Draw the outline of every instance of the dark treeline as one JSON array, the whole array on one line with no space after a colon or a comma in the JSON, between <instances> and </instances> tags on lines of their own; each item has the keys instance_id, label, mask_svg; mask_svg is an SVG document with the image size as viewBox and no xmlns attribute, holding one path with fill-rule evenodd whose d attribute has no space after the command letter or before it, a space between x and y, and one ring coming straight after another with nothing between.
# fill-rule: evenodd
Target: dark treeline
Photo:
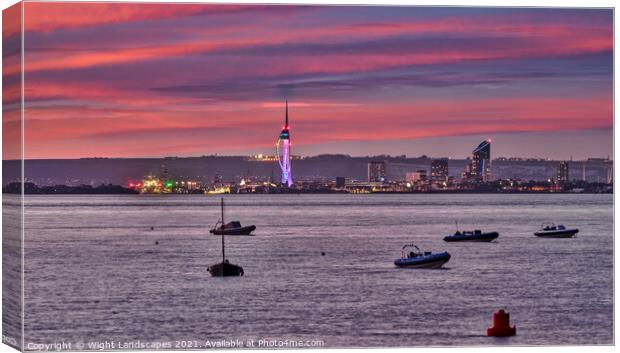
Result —
<instances>
[{"instance_id":1,"label":"dark treeline","mask_svg":"<svg viewBox=\"0 0 620 353\"><path fill-rule=\"evenodd\" d=\"M138 191L120 186L121 185L104 184L94 187L89 185L71 186L62 185L46 186L39 186L30 182L26 182L24 185L24 193L27 194L138 194ZM12 194L21 194L21 183L17 182L13 182L3 188L3 193Z\"/></svg>"}]
</instances>

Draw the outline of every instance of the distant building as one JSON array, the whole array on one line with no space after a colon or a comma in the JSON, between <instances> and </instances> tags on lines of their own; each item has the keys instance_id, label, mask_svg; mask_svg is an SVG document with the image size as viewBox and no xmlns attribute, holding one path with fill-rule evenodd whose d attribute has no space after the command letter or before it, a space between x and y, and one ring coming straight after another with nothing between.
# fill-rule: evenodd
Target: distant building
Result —
<instances>
[{"instance_id":1,"label":"distant building","mask_svg":"<svg viewBox=\"0 0 620 353\"><path fill-rule=\"evenodd\" d=\"M386 182L386 162L382 161L380 162L375 161L368 163L368 182Z\"/></svg>"},{"instance_id":2,"label":"distant building","mask_svg":"<svg viewBox=\"0 0 620 353\"><path fill-rule=\"evenodd\" d=\"M566 161L561 161L558 163L557 172L557 181L558 183L567 182L569 181L569 171L568 162Z\"/></svg>"},{"instance_id":3,"label":"distant building","mask_svg":"<svg viewBox=\"0 0 620 353\"><path fill-rule=\"evenodd\" d=\"M472 177L478 180L486 182L487 181L491 181L492 176L491 173L491 139L483 141L479 144L477 148L473 150L472 155L471 165L469 173L470 177Z\"/></svg>"},{"instance_id":4,"label":"distant building","mask_svg":"<svg viewBox=\"0 0 620 353\"><path fill-rule=\"evenodd\" d=\"M585 162L582 162L582 175L581 180L585 182L586 181L587 181L586 164Z\"/></svg>"},{"instance_id":5,"label":"distant building","mask_svg":"<svg viewBox=\"0 0 620 353\"><path fill-rule=\"evenodd\" d=\"M215 174L214 178L213 179L212 184L221 184L223 182L223 178L222 175L218 174Z\"/></svg>"},{"instance_id":6,"label":"distant building","mask_svg":"<svg viewBox=\"0 0 620 353\"><path fill-rule=\"evenodd\" d=\"M406 181L409 182L419 182L424 183L428 180L427 175L427 171L425 170L419 170L415 172L410 172L406 173Z\"/></svg>"},{"instance_id":7,"label":"distant building","mask_svg":"<svg viewBox=\"0 0 620 353\"><path fill-rule=\"evenodd\" d=\"M447 185L449 175L448 164L448 158L443 158L441 159L434 159L431 163L431 167L430 169L431 173L430 180L432 185L439 185L443 186Z\"/></svg>"},{"instance_id":8,"label":"distant building","mask_svg":"<svg viewBox=\"0 0 620 353\"><path fill-rule=\"evenodd\" d=\"M346 180L345 177L336 177L336 188L344 188L346 184Z\"/></svg>"},{"instance_id":9,"label":"distant building","mask_svg":"<svg viewBox=\"0 0 620 353\"><path fill-rule=\"evenodd\" d=\"M278 156L276 155L267 155L260 154L252 156L251 156L247 158L248 161L265 162L271 162L278 161Z\"/></svg>"}]
</instances>

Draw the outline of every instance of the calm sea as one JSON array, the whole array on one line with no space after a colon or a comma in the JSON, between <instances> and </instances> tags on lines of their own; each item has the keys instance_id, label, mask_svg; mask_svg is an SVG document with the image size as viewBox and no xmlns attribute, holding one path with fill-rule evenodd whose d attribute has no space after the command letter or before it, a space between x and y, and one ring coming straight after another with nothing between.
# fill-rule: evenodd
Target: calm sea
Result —
<instances>
[{"instance_id":1,"label":"calm sea","mask_svg":"<svg viewBox=\"0 0 620 353\"><path fill-rule=\"evenodd\" d=\"M220 260L220 238L207 232L219 217L219 196L27 196L25 252L25 342L35 344L62 342L82 343L85 351L93 343L170 342L174 349L182 340L187 348L219 340L264 340L321 342L327 347L477 345L613 344L613 200L612 195L414 195L226 195L226 219L258 226L255 237L227 237L227 258L245 268L244 278L211 278L205 267ZM451 252L452 258L442 270L396 269L393 264L404 244L414 242L424 250ZM497 230L501 235L495 243L444 243L441 237L455 231L455 220L462 229ZM484 337L494 311L505 307L517 329L517 336L502 339ZM575 239L539 239L532 234L546 220L581 229Z\"/></svg>"}]
</instances>

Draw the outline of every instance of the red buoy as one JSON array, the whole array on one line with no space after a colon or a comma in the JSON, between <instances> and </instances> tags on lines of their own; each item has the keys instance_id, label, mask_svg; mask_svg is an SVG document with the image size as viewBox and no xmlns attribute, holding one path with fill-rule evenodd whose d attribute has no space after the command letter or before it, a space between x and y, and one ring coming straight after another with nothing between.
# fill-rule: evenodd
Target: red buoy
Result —
<instances>
[{"instance_id":1,"label":"red buoy","mask_svg":"<svg viewBox=\"0 0 620 353\"><path fill-rule=\"evenodd\" d=\"M510 319L509 314L502 309L501 309L493 314L493 327L487 329L487 336L500 337L512 336L516 335L516 326L510 328Z\"/></svg>"}]
</instances>

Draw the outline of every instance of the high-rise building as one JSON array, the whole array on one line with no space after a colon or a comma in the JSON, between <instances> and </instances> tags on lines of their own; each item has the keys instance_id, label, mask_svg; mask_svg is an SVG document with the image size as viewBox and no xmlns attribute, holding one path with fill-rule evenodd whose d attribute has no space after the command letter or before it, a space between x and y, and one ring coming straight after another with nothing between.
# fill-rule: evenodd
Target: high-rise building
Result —
<instances>
[{"instance_id":1,"label":"high-rise building","mask_svg":"<svg viewBox=\"0 0 620 353\"><path fill-rule=\"evenodd\" d=\"M483 141L479 144L477 148L473 150L472 155L471 168L470 172L471 176L477 179L485 182L487 181L491 181L491 139Z\"/></svg>"},{"instance_id":2,"label":"high-rise building","mask_svg":"<svg viewBox=\"0 0 620 353\"><path fill-rule=\"evenodd\" d=\"M336 188L344 188L346 185L346 181L345 177L336 177Z\"/></svg>"},{"instance_id":3,"label":"high-rise building","mask_svg":"<svg viewBox=\"0 0 620 353\"><path fill-rule=\"evenodd\" d=\"M434 159L431 163L431 175L430 180L432 185L446 186L448 181L449 174L448 165L448 158L443 158L441 159Z\"/></svg>"},{"instance_id":4,"label":"high-rise building","mask_svg":"<svg viewBox=\"0 0 620 353\"><path fill-rule=\"evenodd\" d=\"M286 101L285 116L285 123L276 143L276 154L281 170L281 182L282 184L290 187L293 183L292 179L291 162L291 148L289 127L288 110L288 101Z\"/></svg>"},{"instance_id":5,"label":"high-rise building","mask_svg":"<svg viewBox=\"0 0 620 353\"><path fill-rule=\"evenodd\" d=\"M382 161L374 161L369 163L368 164L368 182L386 182L386 162Z\"/></svg>"},{"instance_id":6,"label":"high-rise building","mask_svg":"<svg viewBox=\"0 0 620 353\"><path fill-rule=\"evenodd\" d=\"M566 161L561 161L558 163L557 172L557 181L558 183L567 182L569 181L569 171L568 162Z\"/></svg>"}]
</instances>

